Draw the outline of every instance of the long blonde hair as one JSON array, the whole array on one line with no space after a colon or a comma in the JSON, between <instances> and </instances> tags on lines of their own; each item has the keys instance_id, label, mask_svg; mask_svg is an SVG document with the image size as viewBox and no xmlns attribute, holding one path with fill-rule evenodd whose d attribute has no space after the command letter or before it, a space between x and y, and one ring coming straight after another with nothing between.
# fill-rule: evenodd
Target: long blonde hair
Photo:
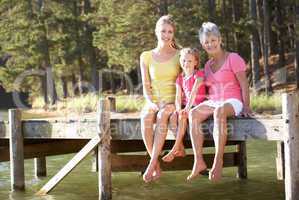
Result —
<instances>
[{"instance_id":1,"label":"long blonde hair","mask_svg":"<svg viewBox=\"0 0 299 200\"><path fill-rule=\"evenodd\" d=\"M155 30L155 32L156 34L159 28L160 27L165 24L167 24L173 27L174 33L176 29L175 23L173 19L172 15L164 15L160 17L156 23ZM172 45L171 46L176 49L180 49L181 47L176 43L175 38L173 38L172 43Z\"/></svg>"}]
</instances>

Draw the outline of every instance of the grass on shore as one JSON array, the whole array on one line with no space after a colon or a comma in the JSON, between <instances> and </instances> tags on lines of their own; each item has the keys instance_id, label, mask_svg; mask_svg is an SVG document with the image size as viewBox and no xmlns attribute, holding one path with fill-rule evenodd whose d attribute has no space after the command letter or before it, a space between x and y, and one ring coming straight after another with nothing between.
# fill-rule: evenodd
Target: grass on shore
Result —
<instances>
[{"instance_id":1,"label":"grass on shore","mask_svg":"<svg viewBox=\"0 0 299 200\"><path fill-rule=\"evenodd\" d=\"M64 99L59 101L54 105L47 108L48 113L52 113L58 115L62 113L79 113L77 114L96 112L98 99L104 96L93 94L88 94L80 96ZM259 113L265 113L276 114L281 113L281 98L279 94L275 94L271 96L267 96L262 94L255 96L251 95L251 107L254 112ZM126 113L129 112L137 112L141 110L144 104L144 98L139 95L116 95L116 112ZM42 111L46 108L42 97L37 97L33 102L32 106L33 110L42 110Z\"/></svg>"}]
</instances>

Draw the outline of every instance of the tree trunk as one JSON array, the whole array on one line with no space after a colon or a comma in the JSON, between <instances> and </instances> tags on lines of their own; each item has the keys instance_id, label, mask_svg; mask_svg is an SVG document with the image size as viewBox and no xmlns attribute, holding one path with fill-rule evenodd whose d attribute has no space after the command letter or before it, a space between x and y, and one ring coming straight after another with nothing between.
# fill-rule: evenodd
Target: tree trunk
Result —
<instances>
[{"instance_id":1,"label":"tree trunk","mask_svg":"<svg viewBox=\"0 0 299 200\"><path fill-rule=\"evenodd\" d=\"M209 17L209 21L214 22L215 22L215 8L216 8L215 4L215 0L208 0L208 9Z\"/></svg>"},{"instance_id":2,"label":"tree trunk","mask_svg":"<svg viewBox=\"0 0 299 200\"><path fill-rule=\"evenodd\" d=\"M237 5L238 7L236 0L232 0L231 2L232 8L232 20L233 24L236 24L238 20ZM238 33L235 31L233 31L233 38L234 46L234 50L238 52L239 50L239 48L238 43L239 45L238 38Z\"/></svg>"},{"instance_id":3,"label":"tree trunk","mask_svg":"<svg viewBox=\"0 0 299 200\"><path fill-rule=\"evenodd\" d=\"M253 86L256 92L257 92L257 85L260 79L260 75L259 58L258 37L258 33L256 28L257 20L256 4L256 0L249 0L249 9L250 17L253 22L251 36L250 35L251 54L252 75L253 82Z\"/></svg>"},{"instance_id":4,"label":"tree trunk","mask_svg":"<svg viewBox=\"0 0 299 200\"><path fill-rule=\"evenodd\" d=\"M269 10L268 4L268 0L263 0L263 6L264 24L264 62L264 71L265 87L266 95L268 96L272 92L271 90L271 86L269 70L269 66L268 61L270 44L268 43L270 42L269 37L270 32L269 27L269 23L270 23L269 19L269 15L268 8Z\"/></svg>"},{"instance_id":5,"label":"tree trunk","mask_svg":"<svg viewBox=\"0 0 299 200\"><path fill-rule=\"evenodd\" d=\"M43 10L42 9L44 5L44 1L43 0L39 0L39 10L40 14L39 16L39 20L42 25L42 27L41 25L43 35L41 37L41 42L43 59L42 64L43 69L46 70L46 75L47 79L46 84L47 82L47 87L48 97L50 98L50 102L48 102L52 105L56 103L57 99L56 87L55 86L54 80L51 63L50 58L49 46L48 42L47 33L48 32L44 18L42 15Z\"/></svg>"},{"instance_id":6,"label":"tree trunk","mask_svg":"<svg viewBox=\"0 0 299 200\"><path fill-rule=\"evenodd\" d=\"M61 79L62 83L63 97L63 98L67 98L69 95L68 94L67 79L65 76L62 76Z\"/></svg>"},{"instance_id":7,"label":"tree trunk","mask_svg":"<svg viewBox=\"0 0 299 200\"><path fill-rule=\"evenodd\" d=\"M223 19L222 24L226 24L226 16L227 18L226 10L227 6L226 8L226 0L222 0L222 16L225 16L221 19ZM229 34L226 30L224 34L225 42L224 40L225 44L225 49L229 50Z\"/></svg>"},{"instance_id":8,"label":"tree trunk","mask_svg":"<svg viewBox=\"0 0 299 200\"><path fill-rule=\"evenodd\" d=\"M95 27L93 27L87 22L85 25L85 31L87 42L87 52L91 69L91 79L92 85L95 91L99 92L99 79L97 71L97 65L96 58L95 49L93 45L93 32L95 29ZM84 14L88 15L91 11L91 7L90 0L84 0Z\"/></svg>"},{"instance_id":9,"label":"tree trunk","mask_svg":"<svg viewBox=\"0 0 299 200\"><path fill-rule=\"evenodd\" d=\"M41 88L42 92L45 105L48 105L49 103L48 96L47 87L47 83L46 72L45 75L44 75L40 77L41 83Z\"/></svg>"},{"instance_id":10,"label":"tree trunk","mask_svg":"<svg viewBox=\"0 0 299 200\"><path fill-rule=\"evenodd\" d=\"M160 16L167 15L168 13L168 4L169 6L168 0L160 0L158 10Z\"/></svg>"},{"instance_id":11,"label":"tree trunk","mask_svg":"<svg viewBox=\"0 0 299 200\"><path fill-rule=\"evenodd\" d=\"M263 33L264 31L262 23L263 25L263 17L262 4L262 0L257 0L256 2L257 8L256 6L257 13L257 17L258 27L257 25L258 29L259 41L260 50L262 50L258 53L260 53L260 57L264 57L264 37Z\"/></svg>"},{"instance_id":12,"label":"tree trunk","mask_svg":"<svg viewBox=\"0 0 299 200\"><path fill-rule=\"evenodd\" d=\"M294 58L295 69L296 83L297 91L299 88L299 41L298 36L299 38L298 29L298 25L295 23L299 21L299 6L295 6L297 5L295 3L294 13L295 11L294 15L295 17L294 21L295 27L295 60Z\"/></svg>"},{"instance_id":13,"label":"tree trunk","mask_svg":"<svg viewBox=\"0 0 299 200\"><path fill-rule=\"evenodd\" d=\"M283 16L281 9L282 8L284 8L283 3L283 1L279 0L277 0L277 19L277 23L279 28L278 29L278 36L279 54L279 67L283 67L285 63L285 58L284 54L285 50L284 43L284 30L285 28L283 24L284 23Z\"/></svg>"},{"instance_id":14,"label":"tree trunk","mask_svg":"<svg viewBox=\"0 0 299 200\"><path fill-rule=\"evenodd\" d=\"M81 28L81 24L79 23L77 23L76 26L76 33L75 38L77 45L77 62L79 70L78 79L78 85L77 85L80 96L81 95L83 94L83 89L82 85L83 79L83 62L82 53L81 49L83 45L81 42L80 33ZM73 3L74 7L74 15L77 19L80 17L79 14L80 13L79 8L76 1ZM80 20L77 20L77 21L78 22Z\"/></svg>"}]
</instances>

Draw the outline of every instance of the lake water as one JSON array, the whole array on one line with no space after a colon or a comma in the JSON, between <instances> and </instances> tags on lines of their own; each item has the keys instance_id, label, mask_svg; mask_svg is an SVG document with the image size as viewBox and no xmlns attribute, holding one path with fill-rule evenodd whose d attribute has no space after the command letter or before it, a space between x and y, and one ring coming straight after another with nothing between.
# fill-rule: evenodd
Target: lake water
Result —
<instances>
[{"instance_id":1,"label":"lake water","mask_svg":"<svg viewBox=\"0 0 299 200\"><path fill-rule=\"evenodd\" d=\"M224 200L246 200L250 199L261 200L280 200L284 199L284 182L276 180L276 166L275 162L276 150L276 143L258 140L247 142L248 160L248 180L238 180L235 176L238 168L225 168L223 174L223 178L221 182L216 184L211 183L205 175L188 184L185 180L190 171L186 171L164 172L160 180L150 184L145 184L139 172L121 173L112 173L113 199L120 200L153 200L213 200L217 199ZM83 200L98 200L98 190L97 173L91 172L91 155L82 161L77 168L73 171L52 191L48 195L40 197L33 195L37 191L71 159L74 154L67 154L69 155L47 157L47 177L40 179L34 178L34 172L33 159L25 160L26 192L10 192L9 162L4 162L0 163L0 200ZM0 117L6 118L7 114L0 112Z\"/></svg>"}]
</instances>

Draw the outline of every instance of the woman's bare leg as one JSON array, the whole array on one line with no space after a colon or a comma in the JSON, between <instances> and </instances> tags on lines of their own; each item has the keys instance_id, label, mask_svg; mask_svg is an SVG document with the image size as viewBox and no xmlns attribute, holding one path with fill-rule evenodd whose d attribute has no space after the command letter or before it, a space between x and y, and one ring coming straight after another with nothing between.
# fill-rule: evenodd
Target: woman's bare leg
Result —
<instances>
[{"instance_id":1,"label":"woman's bare leg","mask_svg":"<svg viewBox=\"0 0 299 200\"><path fill-rule=\"evenodd\" d=\"M185 152L183 143L183 139L186 131L187 125L187 116L183 115L179 115L178 125L178 129L177 131L175 143L173 147L168 154L163 157L163 161L167 162L171 162L175 157L180 157L185 156Z\"/></svg>"},{"instance_id":2,"label":"woman's bare leg","mask_svg":"<svg viewBox=\"0 0 299 200\"><path fill-rule=\"evenodd\" d=\"M227 117L235 115L234 110L231 104L224 104L223 106L216 109L215 108L214 115L214 124L213 135L215 146L215 155L213 165L210 171L209 178L211 180L215 182L220 180L222 176L223 160L224 151L227 139Z\"/></svg>"},{"instance_id":3,"label":"woman's bare leg","mask_svg":"<svg viewBox=\"0 0 299 200\"><path fill-rule=\"evenodd\" d=\"M155 170L159 164L158 162L158 158L161 152L167 135L168 126L168 121L169 117L174 110L175 109L174 105L170 104L172 105L167 105L157 113L157 121L156 125L155 132L153 147L152 152L151 159L147 168L143 176L144 181L147 182L151 181L153 178ZM155 177L158 179L159 175Z\"/></svg>"},{"instance_id":4,"label":"woman's bare leg","mask_svg":"<svg viewBox=\"0 0 299 200\"><path fill-rule=\"evenodd\" d=\"M141 115L141 131L143 140L148 153L151 157L152 153L153 143L154 134L153 129L153 125L155 121L157 112L153 110L146 108L145 108Z\"/></svg>"},{"instance_id":5,"label":"woman's bare leg","mask_svg":"<svg viewBox=\"0 0 299 200\"><path fill-rule=\"evenodd\" d=\"M203 149L204 135L201 129L201 123L213 114L214 108L208 106L202 105L203 106L199 105L201 106L196 107L189 112L189 124L190 134L192 145L192 146L194 153L194 162L191 174L187 177L188 182L189 181L195 178L199 175L201 171L205 170L207 167L205 162L203 158Z\"/></svg>"}]
</instances>

